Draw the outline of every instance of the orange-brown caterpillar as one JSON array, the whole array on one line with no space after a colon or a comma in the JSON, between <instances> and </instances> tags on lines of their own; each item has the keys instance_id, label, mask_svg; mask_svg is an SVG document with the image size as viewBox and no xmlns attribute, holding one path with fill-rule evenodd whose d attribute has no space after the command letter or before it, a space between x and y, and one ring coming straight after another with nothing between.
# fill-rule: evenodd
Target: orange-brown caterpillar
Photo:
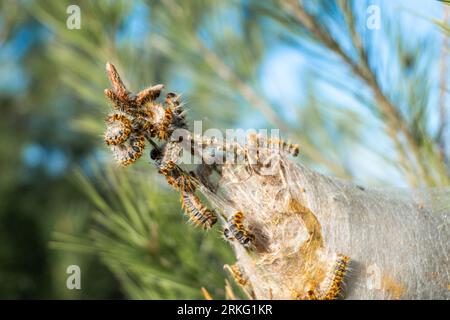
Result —
<instances>
[{"instance_id":1,"label":"orange-brown caterpillar","mask_svg":"<svg viewBox=\"0 0 450 320\"><path fill-rule=\"evenodd\" d=\"M159 138L163 140L167 140L170 136L170 132L169 132L173 117L173 112L172 108L168 107L170 108L165 109L164 116L159 127L159 133L158 131Z\"/></svg>"},{"instance_id":2,"label":"orange-brown caterpillar","mask_svg":"<svg viewBox=\"0 0 450 320\"><path fill-rule=\"evenodd\" d=\"M191 192L195 192L195 186L192 180L192 177L185 173L177 166L176 161L180 157L179 153L181 149L179 143L175 142L170 142L165 144L162 149L156 148L151 151L150 155L151 159L155 161L159 169L158 171L165 176L167 182L174 188L181 191Z\"/></svg>"},{"instance_id":3,"label":"orange-brown caterpillar","mask_svg":"<svg viewBox=\"0 0 450 320\"><path fill-rule=\"evenodd\" d=\"M189 216L189 220L200 226L205 229L209 229L217 222L217 218L214 212L208 209L201 203L199 198L193 193L189 192L181 191L181 201L182 207L185 212Z\"/></svg>"},{"instance_id":4,"label":"orange-brown caterpillar","mask_svg":"<svg viewBox=\"0 0 450 320\"><path fill-rule=\"evenodd\" d=\"M186 192L191 193L195 192L196 188L190 176L183 172L178 172L178 170L172 172L172 174L166 176L166 179L169 185L170 185L177 190Z\"/></svg>"},{"instance_id":5,"label":"orange-brown caterpillar","mask_svg":"<svg viewBox=\"0 0 450 320\"><path fill-rule=\"evenodd\" d=\"M114 103L114 109L118 110L125 113L130 114L132 113L135 106L133 102L127 100L127 96L120 98L118 94L112 90L110 89L105 89L104 93L106 97Z\"/></svg>"},{"instance_id":6,"label":"orange-brown caterpillar","mask_svg":"<svg viewBox=\"0 0 450 320\"><path fill-rule=\"evenodd\" d=\"M224 268L228 270L234 279L236 283L242 286L246 286L248 284L249 280L243 273L241 269L237 264L232 264L234 265L225 265Z\"/></svg>"},{"instance_id":7,"label":"orange-brown caterpillar","mask_svg":"<svg viewBox=\"0 0 450 320\"><path fill-rule=\"evenodd\" d=\"M243 220L244 216L242 212L238 211L232 215L228 222L228 227L223 230L224 235L226 239L230 240L235 239L244 246L249 246L255 240L255 236L251 233L247 231L243 224Z\"/></svg>"},{"instance_id":8,"label":"orange-brown caterpillar","mask_svg":"<svg viewBox=\"0 0 450 320\"><path fill-rule=\"evenodd\" d=\"M107 118L107 129L104 136L104 139L107 145L116 145L120 144L124 142L129 138L131 131L131 122L126 116L121 114L116 113L111 115Z\"/></svg>"},{"instance_id":9,"label":"orange-brown caterpillar","mask_svg":"<svg viewBox=\"0 0 450 320\"><path fill-rule=\"evenodd\" d=\"M139 92L135 95L128 91L121 79L115 67L111 64L107 62L106 69L113 89L106 89L105 92L106 97L113 102L114 109L120 112L114 114L107 119L107 129L105 133L105 142L110 145L116 159L122 164L127 165L136 161L142 154L145 144L144 137L149 138L156 136L156 127L164 112L161 105L153 102L159 96L164 85L158 85L147 88Z\"/></svg>"},{"instance_id":10,"label":"orange-brown caterpillar","mask_svg":"<svg viewBox=\"0 0 450 320\"><path fill-rule=\"evenodd\" d=\"M338 254L334 265L327 280L326 288L322 290L311 288L307 291L308 298L311 300L334 300L340 295L342 288L343 281L349 265L350 259L349 257L342 254Z\"/></svg>"},{"instance_id":11,"label":"orange-brown caterpillar","mask_svg":"<svg viewBox=\"0 0 450 320\"><path fill-rule=\"evenodd\" d=\"M113 152L114 156L118 162L125 166L133 163L141 157L145 146L144 136L141 134L135 135L137 134L132 133L129 138L127 142L117 145L113 145L111 148Z\"/></svg>"},{"instance_id":12,"label":"orange-brown caterpillar","mask_svg":"<svg viewBox=\"0 0 450 320\"><path fill-rule=\"evenodd\" d=\"M162 175L168 176L176 167L176 163L174 161L170 160L169 161L164 164L164 165L159 168L159 173L164 174Z\"/></svg>"},{"instance_id":13,"label":"orange-brown caterpillar","mask_svg":"<svg viewBox=\"0 0 450 320\"><path fill-rule=\"evenodd\" d=\"M153 86L145 89L141 91L136 95L136 99L135 100L137 105L145 105L145 104L158 98L161 92L164 87L161 83L157 85Z\"/></svg>"}]
</instances>

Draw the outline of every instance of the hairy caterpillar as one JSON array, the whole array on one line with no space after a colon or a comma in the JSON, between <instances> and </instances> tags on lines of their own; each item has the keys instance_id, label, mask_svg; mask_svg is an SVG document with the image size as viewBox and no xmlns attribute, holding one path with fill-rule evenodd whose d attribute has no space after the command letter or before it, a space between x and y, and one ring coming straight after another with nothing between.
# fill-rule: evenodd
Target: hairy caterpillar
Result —
<instances>
[{"instance_id":1,"label":"hairy caterpillar","mask_svg":"<svg viewBox=\"0 0 450 320\"><path fill-rule=\"evenodd\" d=\"M223 230L225 238L229 240L236 239L241 245L245 246L249 246L255 240L255 236L248 231L246 229L243 224L243 220L244 216L242 212L238 211L232 215L228 222L228 227Z\"/></svg>"},{"instance_id":2,"label":"hairy caterpillar","mask_svg":"<svg viewBox=\"0 0 450 320\"><path fill-rule=\"evenodd\" d=\"M267 145L269 149L275 150L279 150L283 152L287 153L295 157L298 156L299 152L299 146L296 144L289 143L277 138L269 138L267 141Z\"/></svg>"},{"instance_id":3,"label":"hairy caterpillar","mask_svg":"<svg viewBox=\"0 0 450 320\"><path fill-rule=\"evenodd\" d=\"M226 264L225 266L224 264L224 269L228 270L234 279L236 283L242 286L246 286L249 282L249 280L243 273L240 267L236 264L231 265Z\"/></svg>"},{"instance_id":4,"label":"hairy caterpillar","mask_svg":"<svg viewBox=\"0 0 450 320\"><path fill-rule=\"evenodd\" d=\"M184 173L178 173L177 171L177 177L174 177L172 173L172 175L167 175L166 178L167 183L177 190L191 193L195 192L196 188L190 176Z\"/></svg>"},{"instance_id":5,"label":"hairy caterpillar","mask_svg":"<svg viewBox=\"0 0 450 320\"><path fill-rule=\"evenodd\" d=\"M112 101L114 105L114 109L115 109L128 114L131 114L133 111L134 104L129 101L125 100L122 100L113 90L109 89L105 89L104 93L107 98Z\"/></svg>"},{"instance_id":6,"label":"hairy caterpillar","mask_svg":"<svg viewBox=\"0 0 450 320\"><path fill-rule=\"evenodd\" d=\"M165 103L170 107L178 107L180 104L180 95L177 94L173 92L170 92L166 94L166 96Z\"/></svg>"},{"instance_id":7,"label":"hairy caterpillar","mask_svg":"<svg viewBox=\"0 0 450 320\"><path fill-rule=\"evenodd\" d=\"M159 130L158 135L161 140L167 140L170 136L170 126L172 122L173 116L173 112L172 108L168 107L170 108L165 109L164 116L159 127Z\"/></svg>"},{"instance_id":8,"label":"hairy caterpillar","mask_svg":"<svg viewBox=\"0 0 450 320\"><path fill-rule=\"evenodd\" d=\"M159 168L159 173L164 174L162 175L168 176L176 167L176 163L172 160L167 161L164 165Z\"/></svg>"},{"instance_id":9,"label":"hairy caterpillar","mask_svg":"<svg viewBox=\"0 0 450 320\"><path fill-rule=\"evenodd\" d=\"M126 141L130 135L131 131L131 122L125 115L116 113L111 115L107 119L107 128L104 137L104 139L107 145L117 145L122 143Z\"/></svg>"},{"instance_id":10,"label":"hairy caterpillar","mask_svg":"<svg viewBox=\"0 0 450 320\"><path fill-rule=\"evenodd\" d=\"M172 171L176 168L179 161L181 157L182 149L180 143L173 141L164 144L162 150L157 153L152 151L153 155L150 156L154 159L159 168L159 173L167 176Z\"/></svg>"},{"instance_id":11,"label":"hairy caterpillar","mask_svg":"<svg viewBox=\"0 0 450 320\"><path fill-rule=\"evenodd\" d=\"M173 128L182 128L187 129L186 119L185 112L182 107L180 103L180 95L177 94L172 92L169 92L166 96L165 102L166 106L172 110L172 121L171 123Z\"/></svg>"},{"instance_id":12,"label":"hairy caterpillar","mask_svg":"<svg viewBox=\"0 0 450 320\"><path fill-rule=\"evenodd\" d=\"M349 257L342 254L338 254L334 265L328 276L327 280L326 289L322 290L314 289L312 288L307 291L308 298L311 300L333 300L337 298L341 292L341 289L346 272L347 272L350 259Z\"/></svg>"},{"instance_id":13,"label":"hairy caterpillar","mask_svg":"<svg viewBox=\"0 0 450 320\"><path fill-rule=\"evenodd\" d=\"M139 105L144 105L151 101L155 100L159 97L161 92L164 87L161 83L157 85L153 86L145 89L139 92L136 96L136 104Z\"/></svg>"},{"instance_id":14,"label":"hairy caterpillar","mask_svg":"<svg viewBox=\"0 0 450 320\"><path fill-rule=\"evenodd\" d=\"M217 218L214 212L208 209L202 204L197 196L193 193L189 192L181 191L181 204L184 211L189 216L189 220L193 221L196 225L200 226L205 229L209 229L217 222Z\"/></svg>"},{"instance_id":15,"label":"hairy caterpillar","mask_svg":"<svg viewBox=\"0 0 450 320\"><path fill-rule=\"evenodd\" d=\"M141 157L145 146L145 142L143 134L138 134L132 133L129 138L127 142L117 145L112 145L111 149L117 161L123 165L128 165L133 163Z\"/></svg>"},{"instance_id":16,"label":"hairy caterpillar","mask_svg":"<svg viewBox=\"0 0 450 320\"><path fill-rule=\"evenodd\" d=\"M271 138L265 139L260 136L256 134L250 134L247 139L249 144L251 148L250 149L254 148L257 154L257 160L259 155L260 149L266 149L274 151L286 153L291 155L295 157L299 155L299 147L297 144L293 144L277 138Z\"/></svg>"}]
</instances>

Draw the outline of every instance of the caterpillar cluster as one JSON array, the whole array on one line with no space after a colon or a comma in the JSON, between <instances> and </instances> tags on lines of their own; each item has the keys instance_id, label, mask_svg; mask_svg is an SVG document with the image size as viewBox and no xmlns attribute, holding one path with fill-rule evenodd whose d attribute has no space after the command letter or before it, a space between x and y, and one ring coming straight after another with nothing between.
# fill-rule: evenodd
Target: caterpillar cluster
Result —
<instances>
[{"instance_id":1,"label":"caterpillar cluster","mask_svg":"<svg viewBox=\"0 0 450 320\"><path fill-rule=\"evenodd\" d=\"M201 203L196 194L196 177L182 170L178 165L182 151L181 140L175 141L171 140L174 130L179 129L187 129L185 114L180 101L180 95L173 93L168 93L163 102L157 102L164 85L157 85L149 87L135 94L131 93L124 85L115 67L108 62L106 68L113 89L105 89L105 95L113 104L114 112L106 120L107 127L104 136L105 143L111 148L116 160L123 165L132 164L142 156L147 140L154 146L151 156L158 168L158 172L164 176L168 184L180 192L181 196L182 207L191 220L207 229L216 223L217 219L214 212ZM255 240L254 235L245 229L242 222L243 216L242 212L237 212L226 222L227 226L224 231L226 237L230 240L235 240L247 247ZM195 153L192 145L200 142L200 146L209 146L214 150L237 156L245 156L248 152L248 148L240 146L236 143L217 143L216 139L189 137L188 139L191 145L191 152ZM298 154L298 147L280 140L264 140L257 136L258 145L257 150L262 149L274 150L279 149L294 156ZM158 146L152 139L158 139L163 143Z\"/></svg>"},{"instance_id":2,"label":"caterpillar cluster","mask_svg":"<svg viewBox=\"0 0 450 320\"><path fill-rule=\"evenodd\" d=\"M166 142L170 137L172 132L177 128L187 128L185 119L185 115L179 101L179 96L173 93L167 94L164 104L155 101L160 95L163 85L156 85L145 89L136 94L133 94L127 90L115 68L112 64L107 63L106 67L109 78L114 89L105 89L105 96L113 103L114 113L107 117L106 122L107 127L104 137L106 143L111 149L117 161L124 165L132 164L142 156L145 145L145 138L158 138Z\"/></svg>"},{"instance_id":3,"label":"caterpillar cluster","mask_svg":"<svg viewBox=\"0 0 450 320\"><path fill-rule=\"evenodd\" d=\"M298 145L283 141L283 140L275 138L269 138L267 141L267 148L271 149L272 150L279 150L279 151L287 153L295 157L298 156L299 152L299 147Z\"/></svg>"},{"instance_id":4,"label":"caterpillar cluster","mask_svg":"<svg viewBox=\"0 0 450 320\"><path fill-rule=\"evenodd\" d=\"M242 212L238 211L231 216L227 223L227 227L223 231L224 237L228 240L237 240L242 246L249 247L255 240L255 236L246 229L243 224L244 215Z\"/></svg>"}]
</instances>

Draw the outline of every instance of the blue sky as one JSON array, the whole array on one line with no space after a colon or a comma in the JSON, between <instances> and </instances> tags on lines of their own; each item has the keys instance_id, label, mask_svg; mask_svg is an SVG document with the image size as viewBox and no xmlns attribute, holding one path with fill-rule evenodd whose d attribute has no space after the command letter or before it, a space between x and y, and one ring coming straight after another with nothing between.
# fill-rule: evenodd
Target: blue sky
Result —
<instances>
[{"instance_id":1,"label":"blue sky","mask_svg":"<svg viewBox=\"0 0 450 320\"><path fill-rule=\"evenodd\" d=\"M268 99L276 104L278 108L277 112L287 119L292 119L297 109L305 104L307 91L305 87L312 73L317 71L326 73L339 75L344 70L340 64L328 65L326 69L315 68L310 55L296 47L284 45L281 42L268 50L257 73L260 86ZM411 39L423 37L436 37L436 47L426 48L430 56L437 55L442 34L438 30L430 21L431 17L442 21L442 4L433 0L401 0L393 1L370 1L381 6L381 19L394 21L399 24L406 35L411 34ZM34 33L28 29L23 29L12 41L2 45L0 52L0 90L15 92L25 89L28 85L27 76L20 65L20 58L31 44L42 36ZM117 35L118 42L134 39L137 45L152 26L149 20L149 10L140 3L134 5L128 17L123 23L121 31ZM318 79L313 86L320 92L320 99L364 113L363 107L350 95L346 94L325 82ZM348 157L353 165L361 168L363 172L371 172L382 179L386 176L392 177L393 173L386 170L384 164L373 165L377 160L368 151L356 146ZM57 168L53 173L63 172L65 167L64 162L64 156L54 150L43 156L53 161L45 161L49 166ZM36 165L34 158L38 159L43 152L42 148L31 143L29 148L24 151L23 156L24 161L32 167ZM384 149L387 153L392 151L389 145L379 139L376 132L370 127L365 137L369 144L374 144L379 149ZM245 118L241 126L245 128L263 126L263 118L256 116L251 116ZM389 60L390 54L387 48L380 39L377 49L380 62ZM432 88L432 96L431 101L436 101L439 88ZM437 59L432 72L437 78L439 71ZM431 113L431 126L438 121L435 113ZM375 119L372 124L375 129L378 124ZM396 177L397 182L401 184L400 178ZM278 101L283 101L282 105L277 104ZM388 82L382 85L390 85Z\"/></svg>"}]
</instances>

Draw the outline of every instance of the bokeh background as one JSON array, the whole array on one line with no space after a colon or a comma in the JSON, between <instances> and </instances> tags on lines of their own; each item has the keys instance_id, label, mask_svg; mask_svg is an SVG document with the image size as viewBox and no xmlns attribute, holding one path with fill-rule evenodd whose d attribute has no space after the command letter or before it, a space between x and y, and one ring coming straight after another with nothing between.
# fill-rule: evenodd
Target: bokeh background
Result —
<instances>
[{"instance_id":1,"label":"bokeh background","mask_svg":"<svg viewBox=\"0 0 450 320\"><path fill-rule=\"evenodd\" d=\"M449 46L448 1L423 0L347 1L267 1L247 0L215 1L189 0L133 1L24 1L2 0L0 7L0 298L143 298L148 299L203 298L200 288L205 287L214 298L243 297L238 288L226 286L227 273L222 269L224 263L233 263L233 254L216 229L206 233L186 225L178 201L178 195L165 186L145 155L136 166L124 169L114 164L101 138L105 116L110 109L102 91L109 86L104 68L106 60L115 63L131 90L136 91L152 84L163 83L168 90L182 93L189 112L189 120L203 120L203 128L279 128L284 136L301 144L300 162L323 173L375 187L446 187L450 181L449 158L448 62ZM80 266L82 273L82 290L67 290L66 285L66 267L73 264ZM81 9L81 29L67 29L68 6L76 4Z\"/></svg>"}]
</instances>

